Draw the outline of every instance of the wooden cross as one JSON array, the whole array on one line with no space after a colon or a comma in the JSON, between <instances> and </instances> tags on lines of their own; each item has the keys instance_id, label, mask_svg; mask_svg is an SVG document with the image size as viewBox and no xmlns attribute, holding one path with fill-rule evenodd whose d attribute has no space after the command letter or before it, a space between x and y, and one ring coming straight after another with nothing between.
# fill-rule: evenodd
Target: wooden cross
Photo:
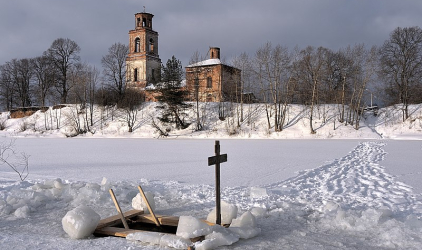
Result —
<instances>
[{"instance_id":1,"label":"wooden cross","mask_svg":"<svg viewBox=\"0 0 422 250\"><path fill-rule=\"evenodd\" d=\"M227 162L227 154L220 155L220 145L218 140L216 141L215 142L215 156L209 157L208 160L208 166L215 165L215 173L216 183L215 181L216 189L216 224L221 225L221 209L220 188L220 163Z\"/></svg>"}]
</instances>

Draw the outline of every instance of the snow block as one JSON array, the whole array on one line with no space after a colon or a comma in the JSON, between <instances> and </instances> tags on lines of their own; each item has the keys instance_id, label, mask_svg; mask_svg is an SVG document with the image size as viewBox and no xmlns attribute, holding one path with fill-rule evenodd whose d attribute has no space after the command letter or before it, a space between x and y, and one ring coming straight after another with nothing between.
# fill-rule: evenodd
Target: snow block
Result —
<instances>
[{"instance_id":1,"label":"snow block","mask_svg":"<svg viewBox=\"0 0 422 250\"><path fill-rule=\"evenodd\" d=\"M266 209L259 207L255 207L250 210L250 211L255 217L256 218L261 218L265 217L267 213L267 209Z\"/></svg>"},{"instance_id":2,"label":"snow block","mask_svg":"<svg viewBox=\"0 0 422 250\"><path fill-rule=\"evenodd\" d=\"M163 233L151 232L138 232L140 233L136 233L128 234L126 237L127 240L138 241L140 241L144 243L155 245L160 245L161 238L164 234Z\"/></svg>"},{"instance_id":3,"label":"snow block","mask_svg":"<svg viewBox=\"0 0 422 250\"><path fill-rule=\"evenodd\" d=\"M62 224L64 231L68 234L70 238L75 239L80 239L85 238L92 234L95 230L101 218L94 210L84 205L81 205L70 211L62 218Z\"/></svg>"},{"instance_id":4,"label":"snow block","mask_svg":"<svg viewBox=\"0 0 422 250\"><path fill-rule=\"evenodd\" d=\"M148 207L147 206L142 197L140 193L138 193L132 200L132 205L133 209L139 210L143 210L145 213L149 213ZM147 199L152 209L155 210L155 207L154 194L150 192L144 192Z\"/></svg>"},{"instance_id":5,"label":"snow block","mask_svg":"<svg viewBox=\"0 0 422 250\"><path fill-rule=\"evenodd\" d=\"M21 207L20 207L15 210L14 215L19 218L26 218L28 217L30 212L30 208L26 205Z\"/></svg>"},{"instance_id":6,"label":"snow block","mask_svg":"<svg viewBox=\"0 0 422 250\"><path fill-rule=\"evenodd\" d=\"M265 197L268 196L267 191L265 188L253 187L251 187L250 190L250 196L252 199L257 198Z\"/></svg>"},{"instance_id":7,"label":"snow block","mask_svg":"<svg viewBox=\"0 0 422 250\"><path fill-rule=\"evenodd\" d=\"M195 249L198 250L205 250L214 249L218 247L227 245L231 245L239 240L239 238L237 235L231 234L228 230L224 230L224 232L222 231L215 231L210 234L206 236L204 241L195 243Z\"/></svg>"},{"instance_id":8,"label":"snow block","mask_svg":"<svg viewBox=\"0 0 422 250\"><path fill-rule=\"evenodd\" d=\"M182 237L186 239L194 238L200 236L206 235L212 232L210 226L204 222L194 217L190 216L180 216L179 219L178 227L177 228L176 235Z\"/></svg>"},{"instance_id":9,"label":"snow block","mask_svg":"<svg viewBox=\"0 0 422 250\"><path fill-rule=\"evenodd\" d=\"M221 201L221 223L224 224L230 224L233 218L236 218L237 216L238 209L237 206L230 204L227 203L223 201ZM216 222L216 208L215 208L208 214L207 219L207 221L214 223Z\"/></svg>"},{"instance_id":10,"label":"snow block","mask_svg":"<svg viewBox=\"0 0 422 250\"><path fill-rule=\"evenodd\" d=\"M260 233L261 229L257 227L256 219L252 213L248 211L247 211L238 218L232 220L232 222L229 228L229 230L240 237L240 238L247 239L254 237Z\"/></svg>"},{"instance_id":11,"label":"snow block","mask_svg":"<svg viewBox=\"0 0 422 250\"><path fill-rule=\"evenodd\" d=\"M233 219L231 224L230 227L255 227L257 226L256 219L252 213L248 211L244 213L239 217L235 219Z\"/></svg>"}]
</instances>

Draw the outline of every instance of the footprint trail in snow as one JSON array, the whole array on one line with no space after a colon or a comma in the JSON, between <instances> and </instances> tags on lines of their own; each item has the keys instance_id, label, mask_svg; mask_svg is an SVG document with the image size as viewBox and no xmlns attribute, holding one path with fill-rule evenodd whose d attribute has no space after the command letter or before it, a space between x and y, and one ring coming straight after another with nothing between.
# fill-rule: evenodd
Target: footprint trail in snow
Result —
<instances>
[{"instance_id":1,"label":"footprint trail in snow","mask_svg":"<svg viewBox=\"0 0 422 250\"><path fill-rule=\"evenodd\" d=\"M298 201L305 201L306 203L316 205L326 201L332 201L340 205L344 208L357 208L362 209L366 207L379 208L383 207L388 208L394 211L410 212L418 214L422 214L422 204L420 195L413 193L412 188L406 184L396 181L394 176L387 173L384 168L379 163L384 160L386 153L384 150L385 143L378 141L362 142L347 155L328 164L315 169L300 172L298 176L295 177L278 184L269 186L268 189L272 190L276 193L280 192L287 200Z\"/></svg>"}]
</instances>

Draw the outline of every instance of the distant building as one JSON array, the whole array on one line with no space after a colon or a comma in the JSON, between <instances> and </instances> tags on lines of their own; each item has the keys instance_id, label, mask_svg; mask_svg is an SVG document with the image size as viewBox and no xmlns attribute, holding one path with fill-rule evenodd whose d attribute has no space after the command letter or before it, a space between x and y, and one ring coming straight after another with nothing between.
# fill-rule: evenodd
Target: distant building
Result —
<instances>
[{"instance_id":1,"label":"distant building","mask_svg":"<svg viewBox=\"0 0 422 250\"><path fill-rule=\"evenodd\" d=\"M151 84L155 83L160 81L161 71L161 60L158 53L158 33L152 29L152 22L153 14L143 12L135 14L135 29L129 31L129 52L126 58L126 67L127 65L126 76L127 86L131 88L135 88L143 90Z\"/></svg>"},{"instance_id":2,"label":"distant building","mask_svg":"<svg viewBox=\"0 0 422 250\"><path fill-rule=\"evenodd\" d=\"M215 47L211 47L209 51L210 59L195 63L185 67L186 71L186 87L189 91L189 100L193 101L198 100L202 102L236 101L240 100L240 82L241 70L224 64L220 60L220 48Z\"/></svg>"}]
</instances>

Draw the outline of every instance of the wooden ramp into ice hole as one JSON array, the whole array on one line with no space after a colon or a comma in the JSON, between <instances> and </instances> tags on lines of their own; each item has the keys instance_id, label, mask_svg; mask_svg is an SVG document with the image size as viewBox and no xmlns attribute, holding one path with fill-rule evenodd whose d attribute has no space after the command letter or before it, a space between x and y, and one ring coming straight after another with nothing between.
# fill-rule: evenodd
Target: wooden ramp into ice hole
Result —
<instances>
[{"instance_id":1,"label":"wooden ramp into ice hole","mask_svg":"<svg viewBox=\"0 0 422 250\"><path fill-rule=\"evenodd\" d=\"M156 215L161 225L160 227L156 226L154 220L150 214L144 214L144 212L139 210L131 210L124 213L124 217L126 218L128 225L130 229L125 229L121 220L120 214L113 216L100 220L100 221L94 233L95 236L108 236L125 237L129 234L139 232L156 232L172 234L176 233L179 220L179 217L174 216ZM193 242L203 240L203 236L190 239ZM208 225L213 225L215 224L204 220Z\"/></svg>"}]
</instances>

